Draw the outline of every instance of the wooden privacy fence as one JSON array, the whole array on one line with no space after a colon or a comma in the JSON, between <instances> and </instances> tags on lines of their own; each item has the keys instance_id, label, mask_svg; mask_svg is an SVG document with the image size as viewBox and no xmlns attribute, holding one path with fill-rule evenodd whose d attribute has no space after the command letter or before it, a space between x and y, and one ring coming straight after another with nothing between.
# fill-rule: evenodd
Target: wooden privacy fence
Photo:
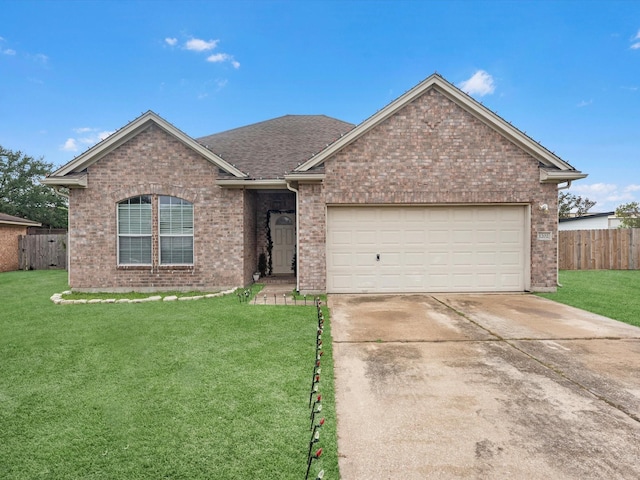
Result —
<instances>
[{"instance_id":1,"label":"wooden privacy fence","mask_svg":"<svg viewBox=\"0 0 640 480\"><path fill-rule=\"evenodd\" d=\"M594 270L598 269L629 270L640 269L640 229L625 229L618 229L560 231L558 252L560 269L573 270Z\"/></svg>"},{"instance_id":2,"label":"wooden privacy fence","mask_svg":"<svg viewBox=\"0 0 640 480\"><path fill-rule=\"evenodd\" d=\"M23 270L67 269L67 234L47 234L45 235L27 235L19 237L19 268Z\"/></svg>"}]
</instances>

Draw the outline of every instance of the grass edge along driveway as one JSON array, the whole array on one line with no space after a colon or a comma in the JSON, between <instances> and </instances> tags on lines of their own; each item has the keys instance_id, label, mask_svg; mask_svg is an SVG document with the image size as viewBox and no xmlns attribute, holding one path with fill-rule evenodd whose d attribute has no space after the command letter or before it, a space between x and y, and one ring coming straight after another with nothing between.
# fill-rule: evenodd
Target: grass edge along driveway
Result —
<instances>
[{"instance_id":1,"label":"grass edge along driveway","mask_svg":"<svg viewBox=\"0 0 640 480\"><path fill-rule=\"evenodd\" d=\"M632 325L640 327L640 271L636 270L562 270L559 275L559 283L563 286L558 288L556 293L540 293L539 296L601 315Z\"/></svg>"},{"instance_id":2,"label":"grass edge along driveway","mask_svg":"<svg viewBox=\"0 0 640 480\"><path fill-rule=\"evenodd\" d=\"M67 289L65 271L0 273L0 363L0 479L77 478L106 479L120 478L141 479L237 479L244 478L303 479L310 434L308 401L315 355L317 318L314 306L256 306L240 303L235 295L192 302L158 302L138 304L54 305L48 297ZM321 389L324 423L321 434L322 457L313 463L310 478L322 468L326 478L338 479L330 321L325 323Z\"/></svg>"}]
</instances>

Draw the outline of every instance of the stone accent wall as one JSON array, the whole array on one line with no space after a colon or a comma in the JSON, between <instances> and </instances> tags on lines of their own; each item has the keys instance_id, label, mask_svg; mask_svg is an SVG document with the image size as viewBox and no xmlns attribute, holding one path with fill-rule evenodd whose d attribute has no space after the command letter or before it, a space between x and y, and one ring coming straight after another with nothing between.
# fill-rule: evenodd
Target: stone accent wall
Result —
<instances>
[{"instance_id":1,"label":"stone accent wall","mask_svg":"<svg viewBox=\"0 0 640 480\"><path fill-rule=\"evenodd\" d=\"M554 290L556 286L557 248L557 190L554 184L540 184L538 161L434 89L430 89L417 99L339 152L325 162L325 179L322 192L305 190L305 196L301 196L300 228L304 235L300 246L309 244L301 258L301 290L324 289L326 273L324 238L325 213L321 210L319 199L323 197L327 205L357 204L420 204L425 205L515 203L531 205L531 289L536 290ZM537 241L537 234L542 231L553 232L553 241ZM308 233L301 222L316 222L311 229ZM548 212L542 212L538 206L545 203L549 206Z\"/></svg>"},{"instance_id":2,"label":"stone accent wall","mask_svg":"<svg viewBox=\"0 0 640 480\"><path fill-rule=\"evenodd\" d=\"M245 217L245 193L239 189L223 189L215 185L217 168L178 140L155 125L151 126L110 153L88 168L88 189L71 189L70 199L69 232L70 262L69 269L70 285L74 290L97 291L212 290L240 286L246 283L245 264L249 259L244 257L245 227L253 221ZM122 200L143 194L176 196L194 204L194 265L174 267L155 265L149 266L117 266L117 203ZM157 260L157 247L153 254Z\"/></svg>"},{"instance_id":3,"label":"stone accent wall","mask_svg":"<svg viewBox=\"0 0 640 480\"><path fill-rule=\"evenodd\" d=\"M0 225L0 272L14 271L19 269L19 252L18 237L21 235L26 235L27 230L27 226L11 225Z\"/></svg>"}]
</instances>

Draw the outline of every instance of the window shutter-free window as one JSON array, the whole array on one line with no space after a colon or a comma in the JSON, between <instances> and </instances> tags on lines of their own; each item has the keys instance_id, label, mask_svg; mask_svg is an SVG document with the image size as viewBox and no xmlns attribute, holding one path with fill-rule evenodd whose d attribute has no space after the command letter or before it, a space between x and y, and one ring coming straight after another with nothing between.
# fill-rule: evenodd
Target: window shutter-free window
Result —
<instances>
[{"instance_id":1,"label":"window shutter-free window","mask_svg":"<svg viewBox=\"0 0 640 480\"><path fill-rule=\"evenodd\" d=\"M152 264L152 247L151 243L152 225L152 208L150 195L136 196L123 201L118 204L118 260L120 265Z\"/></svg>"},{"instance_id":2,"label":"window shutter-free window","mask_svg":"<svg viewBox=\"0 0 640 480\"><path fill-rule=\"evenodd\" d=\"M160 264L193 264L193 204L185 200L176 197L164 196L159 196L159 225L160 247Z\"/></svg>"}]
</instances>

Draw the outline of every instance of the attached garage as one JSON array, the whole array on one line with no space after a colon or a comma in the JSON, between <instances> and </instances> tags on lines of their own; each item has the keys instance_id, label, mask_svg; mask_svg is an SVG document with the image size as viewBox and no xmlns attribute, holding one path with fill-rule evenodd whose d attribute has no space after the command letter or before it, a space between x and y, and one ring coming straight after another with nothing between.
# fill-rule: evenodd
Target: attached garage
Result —
<instances>
[{"instance_id":1,"label":"attached garage","mask_svg":"<svg viewBox=\"0 0 640 480\"><path fill-rule=\"evenodd\" d=\"M453 206L327 206L327 292L332 293L452 292L498 292L523 291L529 288L530 240L527 224L528 207L524 205L463 205Z\"/></svg>"}]
</instances>

